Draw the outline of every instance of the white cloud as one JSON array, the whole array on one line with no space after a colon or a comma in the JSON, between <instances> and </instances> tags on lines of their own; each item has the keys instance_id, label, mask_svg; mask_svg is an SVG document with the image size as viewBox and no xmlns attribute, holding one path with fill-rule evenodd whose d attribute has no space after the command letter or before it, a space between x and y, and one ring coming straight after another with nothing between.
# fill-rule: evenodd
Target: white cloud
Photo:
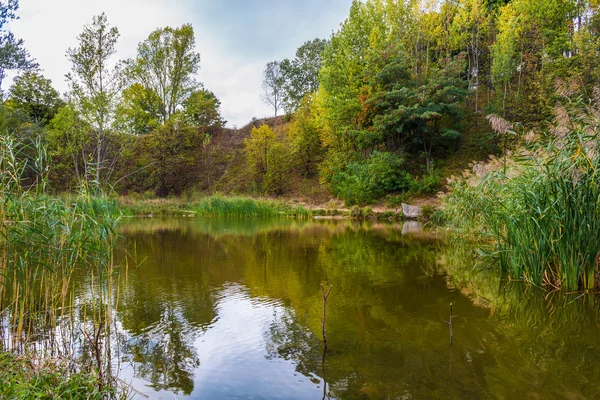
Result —
<instances>
[{"instance_id":1,"label":"white cloud","mask_svg":"<svg viewBox=\"0 0 600 400\"><path fill-rule=\"evenodd\" d=\"M262 73L265 63L274 58L292 57L299 43L284 43L285 48L270 49L263 55L260 51L270 43L255 43L255 53L251 60L245 58L249 53L232 51L240 38L228 34L227 29L218 29L220 23L215 16L211 25L199 24L198 20L207 21L211 16L204 15L200 18L203 3L186 0L106 0L94 2L87 0L22 0L18 14L22 18L9 26L16 36L25 40L25 45L44 71L44 75L52 80L55 87L63 93L67 88L64 75L70 71L71 66L65 55L68 48L77 46L77 35L82 31L83 25L90 23L93 16L105 12L111 25L119 29L121 36L118 43L115 61L135 56L137 44L146 38L150 32L159 27L180 25L189 22L193 24L197 40L197 50L202 56L199 80L221 100L223 114L229 125L244 126L251 118L272 115L272 110L260 101ZM303 29L294 31L290 38L305 36L304 41L318 36L323 37L337 27L343 16L337 15L332 17L331 27L315 27L316 32L308 32ZM281 19L282 29L293 25L292 15ZM257 2L256 15L248 15L247 18L260 18L260 8ZM303 7L302 2L291 2L295 7Z\"/></svg>"},{"instance_id":2,"label":"white cloud","mask_svg":"<svg viewBox=\"0 0 600 400\"><path fill-rule=\"evenodd\" d=\"M233 54L224 54L208 39L199 39L205 37L200 29L196 28L197 45L201 53L202 59L201 68L199 75L206 89L213 91L221 103L222 112L230 127L234 125L241 127L249 122L252 117L261 117L271 115L272 111L260 101L262 74L265 62L247 62L240 57Z\"/></svg>"},{"instance_id":3,"label":"white cloud","mask_svg":"<svg viewBox=\"0 0 600 400\"><path fill-rule=\"evenodd\" d=\"M173 7L165 7L165 2L157 0L129 0L125 1L109 0L98 2L75 0L31 0L21 1L19 13L20 19L12 23L9 28L19 37L25 40L25 45L37 60L46 75L53 80L56 87L62 91L66 89L64 75L70 71L70 64L65 55L68 48L77 46L77 37L81 32L84 25L91 23L93 16L105 11L110 24L119 28L121 36L117 46L117 58L127 58L135 55L137 44L147 36L156 27L185 21L185 15Z\"/></svg>"}]
</instances>

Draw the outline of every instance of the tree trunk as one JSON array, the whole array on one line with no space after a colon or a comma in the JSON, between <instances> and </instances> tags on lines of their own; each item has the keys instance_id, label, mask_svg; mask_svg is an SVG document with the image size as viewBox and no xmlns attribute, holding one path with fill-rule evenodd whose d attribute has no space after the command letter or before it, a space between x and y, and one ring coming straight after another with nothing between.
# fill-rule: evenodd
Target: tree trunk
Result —
<instances>
[{"instance_id":1,"label":"tree trunk","mask_svg":"<svg viewBox=\"0 0 600 400\"><path fill-rule=\"evenodd\" d=\"M100 184L100 173L102 158L102 128L99 129L97 140L97 152L96 173L96 181L99 186Z\"/></svg>"}]
</instances>

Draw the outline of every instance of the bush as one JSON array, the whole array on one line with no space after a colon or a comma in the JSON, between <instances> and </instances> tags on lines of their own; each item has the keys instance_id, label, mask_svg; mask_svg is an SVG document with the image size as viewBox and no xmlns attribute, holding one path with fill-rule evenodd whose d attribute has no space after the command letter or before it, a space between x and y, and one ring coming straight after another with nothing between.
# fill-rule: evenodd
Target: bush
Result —
<instances>
[{"instance_id":1,"label":"bush","mask_svg":"<svg viewBox=\"0 0 600 400\"><path fill-rule=\"evenodd\" d=\"M421 179L413 179L410 184L409 195L413 196L430 195L437 193L440 188L440 174L438 170L432 169L429 174L424 175Z\"/></svg>"},{"instance_id":2,"label":"bush","mask_svg":"<svg viewBox=\"0 0 600 400\"><path fill-rule=\"evenodd\" d=\"M432 215L433 215L436 210L433 206L427 205L426 205L421 208L422 209L422 213L423 219L427 220L431 220Z\"/></svg>"},{"instance_id":3,"label":"bush","mask_svg":"<svg viewBox=\"0 0 600 400\"><path fill-rule=\"evenodd\" d=\"M343 170L336 173L333 178L331 184L333 193L338 197L344 200L349 205L357 204L362 205L374 202L388 192L407 190L410 186L411 180L411 176L402 168L403 164L403 159L398 155L391 153L374 151L368 159L351 163Z\"/></svg>"},{"instance_id":4,"label":"bush","mask_svg":"<svg viewBox=\"0 0 600 400\"><path fill-rule=\"evenodd\" d=\"M397 214L393 211L385 211L380 214L376 217L380 220L387 220L391 221L397 219L399 215L400 214Z\"/></svg>"}]
</instances>

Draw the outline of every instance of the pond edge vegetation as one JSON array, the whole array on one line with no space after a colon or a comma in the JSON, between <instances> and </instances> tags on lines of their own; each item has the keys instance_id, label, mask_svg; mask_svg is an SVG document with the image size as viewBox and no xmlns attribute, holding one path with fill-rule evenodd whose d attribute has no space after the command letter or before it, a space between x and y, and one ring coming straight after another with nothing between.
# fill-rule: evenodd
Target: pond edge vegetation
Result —
<instances>
[{"instance_id":1,"label":"pond edge vegetation","mask_svg":"<svg viewBox=\"0 0 600 400\"><path fill-rule=\"evenodd\" d=\"M598 152L600 125L600 88L596 89L591 98L584 98L576 82L568 82L557 87L564 100L555 109L555 119L540 136L531 131L526 134L530 142L514 152L509 159L497 160L496 167L486 172L471 173L453 183L451 192L446 201L445 213L452 226L460 232L473 234L482 239L490 239L493 244L485 257L496 262L514 280L522 280L537 287L566 291L596 291L600 288L600 159ZM493 123L500 134L514 134L514 125L496 116ZM486 167L480 163L474 167Z\"/></svg>"}]
</instances>

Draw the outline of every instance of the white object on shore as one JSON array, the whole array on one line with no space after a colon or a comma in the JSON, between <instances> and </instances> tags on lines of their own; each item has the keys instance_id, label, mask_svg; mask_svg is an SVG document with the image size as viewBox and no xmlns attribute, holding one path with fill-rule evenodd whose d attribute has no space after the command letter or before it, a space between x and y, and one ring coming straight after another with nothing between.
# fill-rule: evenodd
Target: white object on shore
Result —
<instances>
[{"instance_id":1,"label":"white object on shore","mask_svg":"<svg viewBox=\"0 0 600 400\"><path fill-rule=\"evenodd\" d=\"M405 218L412 219L416 219L421 216L422 216L422 211L420 207L419 206L415 206L409 205L402 203L402 208Z\"/></svg>"}]
</instances>

